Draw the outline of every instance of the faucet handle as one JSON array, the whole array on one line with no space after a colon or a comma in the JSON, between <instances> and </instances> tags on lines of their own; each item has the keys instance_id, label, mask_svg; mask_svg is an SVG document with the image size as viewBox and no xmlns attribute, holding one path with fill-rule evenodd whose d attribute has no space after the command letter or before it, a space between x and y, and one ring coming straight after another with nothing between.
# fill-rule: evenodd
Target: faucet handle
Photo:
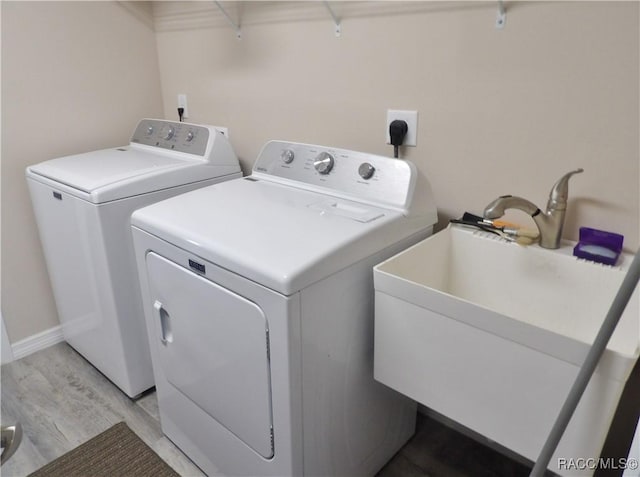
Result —
<instances>
[{"instance_id":1,"label":"faucet handle","mask_svg":"<svg viewBox=\"0 0 640 477\"><path fill-rule=\"evenodd\" d=\"M571 176L578 173L582 173L585 169L580 168L569 172L562 176L554 185L551 190L547 206L547 210L565 210L568 199L568 183Z\"/></svg>"}]
</instances>

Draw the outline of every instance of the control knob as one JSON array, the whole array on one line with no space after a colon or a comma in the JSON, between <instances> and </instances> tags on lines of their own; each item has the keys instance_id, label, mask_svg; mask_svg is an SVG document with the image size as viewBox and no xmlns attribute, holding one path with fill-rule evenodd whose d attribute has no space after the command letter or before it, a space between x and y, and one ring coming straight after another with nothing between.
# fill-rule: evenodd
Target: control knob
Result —
<instances>
[{"instance_id":1,"label":"control knob","mask_svg":"<svg viewBox=\"0 0 640 477\"><path fill-rule=\"evenodd\" d=\"M290 164L294 159L295 155L293 151L289 149L286 149L282 151L281 156L282 161L286 164Z\"/></svg>"},{"instance_id":2,"label":"control knob","mask_svg":"<svg viewBox=\"0 0 640 477\"><path fill-rule=\"evenodd\" d=\"M359 175L365 180L369 179L373 176L375 171L375 167L369 163L368 162L364 162L359 166L358 171Z\"/></svg>"},{"instance_id":3,"label":"control knob","mask_svg":"<svg viewBox=\"0 0 640 477\"><path fill-rule=\"evenodd\" d=\"M332 169L334 165L334 157L330 154L326 152L322 152L314 159L314 167L320 174L325 175L329 173Z\"/></svg>"},{"instance_id":4,"label":"control knob","mask_svg":"<svg viewBox=\"0 0 640 477\"><path fill-rule=\"evenodd\" d=\"M175 132L173 128L171 127L169 127L164 137L165 140L169 140L173 137Z\"/></svg>"},{"instance_id":5,"label":"control knob","mask_svg":"<svg viewBox=\"0 0 640 477\"><path fill-rule=\"evenodd\" d=\"M189 142L193 140L194 136L194 135L193 131L189 131L186 136L186 141Z\"/></svg>"}]
</instances>

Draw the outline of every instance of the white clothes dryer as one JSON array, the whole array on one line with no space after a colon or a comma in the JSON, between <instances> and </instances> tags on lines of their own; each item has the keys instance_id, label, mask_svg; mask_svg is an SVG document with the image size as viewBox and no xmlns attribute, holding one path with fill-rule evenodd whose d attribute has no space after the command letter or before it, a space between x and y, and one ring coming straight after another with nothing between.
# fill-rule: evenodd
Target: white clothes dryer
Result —
<instances>
[{"instance_id":1,"label":"white clothes dryer","mask_svg":"<svg viewBox=\"0 0 640 477\"><path fill-rule=\"evenodd\" d=\"M131 398L154 386L152 366L144 321L130 230L130 215L135 209L196 188L241 176L238 160L226 137L213 127L159 120L144 119L137 125L129 145L50 160L27 168L26 175L55 301L65 340Z\"/></svg>"},{"instance_id":2,"label":"white clothes dryer","mask_svg":"<svg viewBox=\"0 0 640 477\"><path fill-rule=\"evenodd\" d=\"M415 432L416 403L373 379L374 305L373 266L431 234L437 214L427 180L419 182L416 168L409 162L340 149L272 140L264 146L249 177L207 187L137 210L132 217L132 230L154 367L162 428L165 434L208 474L279 476L324 475L374 475Z\"/></svg>"}]
</instances>

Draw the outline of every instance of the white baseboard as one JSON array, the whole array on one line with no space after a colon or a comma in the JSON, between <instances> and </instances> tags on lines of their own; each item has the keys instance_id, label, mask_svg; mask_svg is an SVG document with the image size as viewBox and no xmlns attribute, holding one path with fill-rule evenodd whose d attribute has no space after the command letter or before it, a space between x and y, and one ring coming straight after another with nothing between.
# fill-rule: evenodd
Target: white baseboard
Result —
<instances>
[{"instance_id":1,"label":"white baseboard","mask_svg":"<svg viewBox=\"0 0 640 477\"><path fill-rule=\"evenodd\" d=\"M64 341L62 330L62 327L59 325L21 340L11 345L14 360L17 360L58 343Z\"/></svg>"}]
</instances>

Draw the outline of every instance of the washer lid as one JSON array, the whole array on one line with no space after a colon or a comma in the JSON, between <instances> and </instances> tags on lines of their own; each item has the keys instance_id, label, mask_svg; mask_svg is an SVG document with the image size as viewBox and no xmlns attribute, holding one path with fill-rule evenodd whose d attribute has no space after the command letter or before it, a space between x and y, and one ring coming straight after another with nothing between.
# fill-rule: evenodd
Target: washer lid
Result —
<instances>
[{"instance_id":1,"label":"washer lid","mask_svg":"<svg viewBox=\"0 0 640 477\"><path fill-rule=\"evenodd\" d=\"M50 160L27 168L27 177L43 183L95 204L107 202L231 174L237 173L238 166L217 165L198 159L185 158L174 155L160 154L129 146L121 148L102 150Z\"/></svg>"},{"instance_id":2,"label":"washer lid","mask_svg":"<svg viewBox=\"0 0 640 477\"><path fill-rule=\"evenodd\" d=\"M87 193L91 193L97 189L132 178L185 164L185 160L156 154L152 154L145 151L135 150L129 147L123 147L115 149L107 149L49 160L30 167L31 172L80 190Z\"/></svg>"}]
</instances>

